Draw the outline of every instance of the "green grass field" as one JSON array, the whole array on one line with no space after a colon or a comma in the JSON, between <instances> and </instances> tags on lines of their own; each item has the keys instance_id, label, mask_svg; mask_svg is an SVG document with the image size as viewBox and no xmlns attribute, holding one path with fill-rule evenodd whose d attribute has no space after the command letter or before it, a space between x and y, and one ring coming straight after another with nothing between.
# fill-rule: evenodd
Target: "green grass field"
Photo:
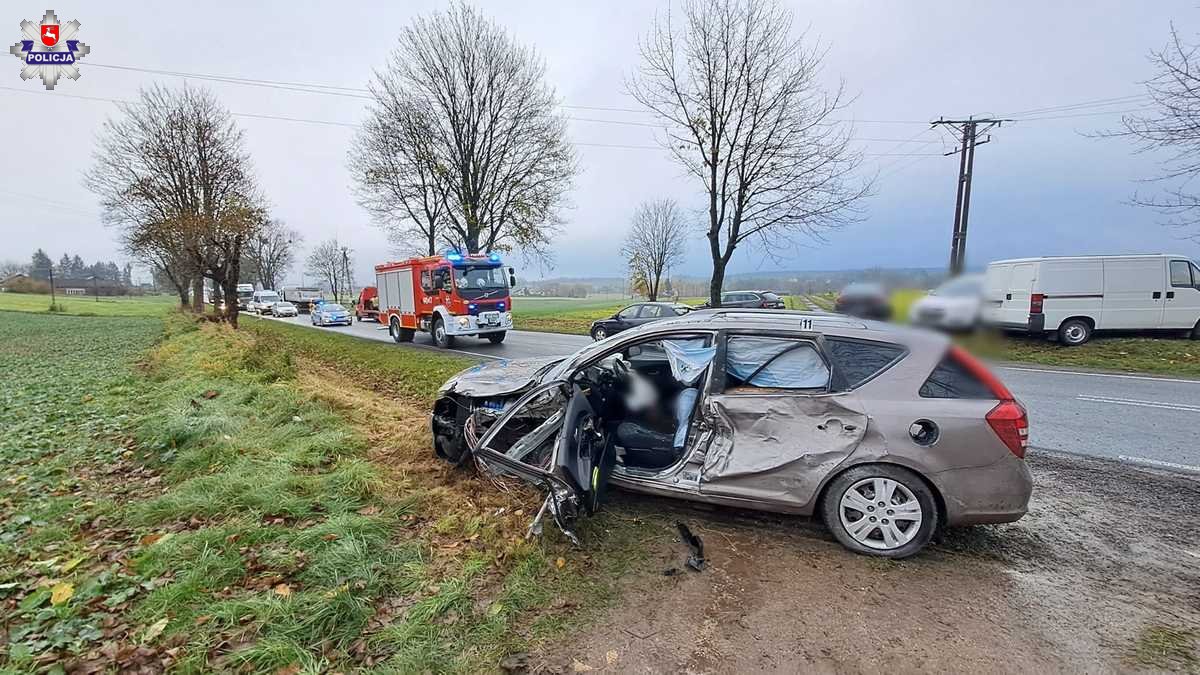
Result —
<instances>
[{"instance_id":1,"label":"green grass field","mask_svg":"<svg viewBox=\"0 0 1200 675\"><path fill-rule=\"evenodd\" d=\"M165 669L186 672L346 672L372 666L387 672L477 672L494 670L500 657L561 633L615 597L622 574L644 561L647 544L670 542L670 523L614 513L589 520L580 533L596 544L588 553L573 549L548 526L547 536L528 542L521 536L539 500L519 485L505 493L467 470L455 470L431 457L427 410L429 392L462 361L293 327L271 331L234 330L185 317L84 317L0 311L0 413L6 417L0 452L7 473L0 483L0 622L6 630L0 672Z\"/></svg>"},{"instance_id":2,"label":"green grass field","mask_svg":"<svg viewBox=\"0 0 1200 675\"><path fill-rule=\"evenodd\" d=\"M97 299L90 297L57 295L56 299L62 313L83 316L155 317L164 315L179 305L177 296L161 295L121 297L101 297ZM48 313L51 303L51 295L8 293L0 293L0 311L14 311Z\"/></svg>"}]
</instances>

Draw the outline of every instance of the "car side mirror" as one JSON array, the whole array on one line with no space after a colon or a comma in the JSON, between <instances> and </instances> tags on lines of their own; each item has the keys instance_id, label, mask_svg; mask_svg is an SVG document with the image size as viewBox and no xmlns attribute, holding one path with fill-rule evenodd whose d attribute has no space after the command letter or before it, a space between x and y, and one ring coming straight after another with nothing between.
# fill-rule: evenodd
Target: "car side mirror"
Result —
<instances>
[{"instance_id":1,"label":"car side mirror","mask_svg":"<svg viewBox=\"0 0 1200 675\"><path fill-rule=\"evenodd\" d=\"M629 357L634 357L639 356L642 352L642 347L635 345L628 348L627 352Z\"/></svg>"}]
</instances>

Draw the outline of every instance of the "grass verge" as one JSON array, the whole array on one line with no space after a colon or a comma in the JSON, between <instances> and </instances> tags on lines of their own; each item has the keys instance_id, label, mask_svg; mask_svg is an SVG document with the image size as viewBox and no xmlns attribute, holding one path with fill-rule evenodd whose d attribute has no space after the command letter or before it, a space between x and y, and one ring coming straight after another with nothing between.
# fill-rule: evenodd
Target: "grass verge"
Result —
<instances>
[{"instance_id":1,"label":"grass verge","mask_svg":"<svg viewBox=\"0 0 1200 675\"><path fill-rule=\"evenodd\" d=\"M597 545L589 554L568 548L559 536L527 541L521 536L538 497L516 485L506 492L471 471L454 470L435 461L428 446L426 400L454 360L297 329L231 330L177 316L159 319L67 318L7 312L0 320L0 365L9 375L0 392L9 433L0 438L0 456L12 469L0 486L0 618L8 633L0 665L17 670L89 668L316 672L374 667L393 672L493 670L501 657L557 635L615 596L619 577L641 563L649 542L670 540L665 524L610 512L585 523L580 534ZM406 380L380 392L374 384Z\"/></svg>"}]
</instances>

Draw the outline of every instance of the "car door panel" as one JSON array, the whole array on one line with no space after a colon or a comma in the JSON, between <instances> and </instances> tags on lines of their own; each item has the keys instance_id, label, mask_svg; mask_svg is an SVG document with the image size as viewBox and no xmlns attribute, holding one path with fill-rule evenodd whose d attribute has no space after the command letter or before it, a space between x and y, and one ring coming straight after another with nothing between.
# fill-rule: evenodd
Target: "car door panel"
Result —
<instances>
[{"instance_id":1,"label":"car door panel","mask_svg":"<svg viewBox=\"0 0 1200 675\"><path fill-rule=\"evenodd\" d=\"M751 392L738 391L712 395L707 399L706 417L715 430L701 473L700 491L702 495L737 497L798 507L811 502L826 476L856 450L867 434L868 416L852 394L810 395L764 390Z\"/></svg>"}]
</instances>

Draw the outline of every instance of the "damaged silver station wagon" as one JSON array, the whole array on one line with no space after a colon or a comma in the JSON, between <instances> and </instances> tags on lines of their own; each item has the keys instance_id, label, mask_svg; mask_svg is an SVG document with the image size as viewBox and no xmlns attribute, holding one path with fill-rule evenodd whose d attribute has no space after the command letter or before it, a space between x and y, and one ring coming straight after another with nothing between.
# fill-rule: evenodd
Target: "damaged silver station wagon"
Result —
<instances>
[{"instance_id":1,"label":"damaged silver station wagon","mask_svg":"<svg viewBox=\"0 0 1200 675\"><path fill-rule=\"evenodd\" d=\"M1028 428L1026 411L991 372L941 335L838 316L738 309L702 311L635 329L592 344L563 359L498 361L467 369L444 384L433 409L432 423L436 453L455 464L473 456L486 471L519 477L543 488L548 495L530 530L536 533L547 513L573 541L572 520L597 510L608 483L634 491L736 507L820 517L841 544L858 553L898 558L912 555L928 544L938 527L1015 521L1025 515L1033 481L1024 460Z\"/></svg>"}]
</instances>

